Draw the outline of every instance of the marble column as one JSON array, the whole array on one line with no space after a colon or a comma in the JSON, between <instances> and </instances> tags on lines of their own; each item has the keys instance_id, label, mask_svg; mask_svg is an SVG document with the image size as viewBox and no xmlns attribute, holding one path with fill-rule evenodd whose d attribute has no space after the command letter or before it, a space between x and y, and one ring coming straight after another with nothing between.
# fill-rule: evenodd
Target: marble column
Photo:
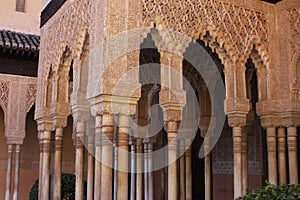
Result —
<instances>
[{"instance_id":1,"label":"marble column","mask_svg":"<svg viewBox=\"0 0 300 200\"><path fill-rule=\"evenodd\" d=\"M277 131L278 145L278 157L279 175L279 184L282 185L287 184L287 176L286 159L286 137L285 128L283 127L279 127Z\"/></svg>"},{"instance_id":2,"label":"marble column","mask_svg":"<svg viewBox=\"0 0 300 200\"><path fill-rule=\"evenodd\" d=\"M84 184L83 186L84 178L84 147L83 143L85 128L85 122L83 121L78 121L76 124L76 142L75 146L76 150L75 167L76 180L75 191L75 199L78 200L82 200L84 197Z\"/></svg>"},{"instance_id":3,"label":"marble column","mask_svg":"<svg viewBox=\"0 0 300 200\"><path fill-rule=\"evenodd\" d=\"M144 141L144 200L149 200L149 194L148 177L148 143L149 139L147 138L145 138Z\"/></svg>"},{"instance_id":4,"label":"marble column","mask_svg":"<svg viewBox=\"0 0 300 200\"><path fill-rule=\"evenodd\" d=\"M43 150L42 152L43 147L41 146L43 146L42 141L40 138L41 133L39 133L39 143L40 147L39 151L40 149L39 164L39 183L43 182L42 181L42 174L43 158ZM38 191L38 199L42 199L41 198L42 184L39 184Z\"/></svg>"},{"instance_id":5,"label":"marble column","mask_svg":"<svg viewBox=\"0 0 300 200\"><path fill-rule=\"evenodd\" d=\"M274 185L277 185L278 183L277 170L277 158L276 151L277 153L276 142L276 128L274 127L268 127L267 130L267 144L268 162L268 178L270 183Z\"/></svg>"},{"instance_id":6,"label":"marble column","mask_svg":"<svg viewBox=\"0 0 300 200\"><path fill-rule=\"evenodd\" d=\"M20 151L21 145L17 144L15 146L15 166L14 181L14 185L13 200L18 200L19 181L19 179L20 171L19 173L20 167Z\"/></svg>"},{"instance_id":7,"label":"marble column","mask_svg":"<svg viewBox=\"0 0 300 200\"><path fill-rule=\"evenodd\" d=\"M143 152L142 139L137 138L139 139L137 139L136 149L137 153L136 160L137 173L136 174L136 200L143 200L143 166Z\"/></svg>"},{"instance_id":8,"label":"marble column","mask_svg":"<svg viewBox=\"0 0 300 200\"><path fill-rule=\"evenodd\" d=\"M177 141L178 123L177 121L168 121L167 124L168 144L168 170L168 199L171 200L177 200L178 196L178 186L177 167Z\"/></svg>"},{"instance_id":9,"label":"marble column","mask_svg":"<svg viewBox=\"0 0 300 200\"><path fill-rule=\"evenodd\" d=\"M242 195L245 195L247 191L248 187L248 132L244 131L242 134Z\"/></svg>"},{"instance_id":10,"label":"marble column","mask_svg":"<svg viewBox=\"0 0 300 200\"><path fill-rule=\"evenodd\" d=\"M125 115L120 115L119 118L119 124L117 140L118 152L118 165L117 186L118 191L117 192L117 198L118 200L122 200L122 199L126 200L129 198L128 195L128 175L129 167L128 169L129 163L128 164L129 155L128 148L129 144L130 124L130 120L129 116Z\"/></svg>"},{"instance_id":11,"label":"marble column","mask_svg":"<svg viewBox=\"0 0 300 200\"><path fill-rule=\"evenodd\" d=\"M205 164L204 163L205 173L205 200L211 200L211 169L211 158L210 147L209 140L205 147L205 156L204 160Z\"/></svg>"},{"instance_id":12,"label":"marble column","mask_svg":"<svg viewBox=\"0 0 300 200\"><path fill-rule=\"evenodd\" d=\"M153 182L153 175L152 171L153 165L153 154L152 156L153 150L153 144L150 139L150 142L148 144L148 174L147 172L148 178L148 184L149 200L153 200L154 199Z\"/></svg>"},{"instance_id":13,"label":"marble column","mask_svg":"<svg viewBox=\"0 0 300 200\"><path fill-rule=\"evenodd\" d=\"M186 145L190 145L187 147L186 146L185 159L185 167L186 171L185 171L186 189L186 200L192 200L192 156L191 143L190 141L186 141Z\"/></svg>"},{"instance_id":14,"label":"marble column","mask_svg":"<svg viewBox=\"0 0 300 200\"><path fill-rule=\"evenodd\" d=\"M41 139L42 146L41 144L43 158L42 159L42 178L40 184L41 182L41 198L42 200L46 200L49 199L50 173L50 158L51 140L51 131L43 131L41 134Z\"/></svg>"},{"instance_id":15,"label":"marble column","mask_svg":"<svg viewBox=\"0 0 300 200\"><path fill-rule=\"evenodd\" d=\"M61 182L62 164L62 154L63 136L63 128L56 128L55 137L55 150L54 163L54 168L53 185L52 183L53 189L53 193L52 195L54 200L60 200L61 198Z\"/></svg>"},{"instance_id":16,"label":"marble column","mask_svg":"<svg viewBox=\"0 0 300 200\"><path fill-rule=\"evenodd\" d=\"M90 134L88 137L88 164L87 181L87 200L93 200L93 196L94 176L94 153L93 155L94 149L94 139L93 134Z\"/></svg>"},{"instance_id":17,"label":"marble column","mask_svg":"<svg viewBox=\"0 0 300 200\"><path fill-rule=\"evenodd\" d=\"M298 184L298 168L297 149L297 128L293 126L289 127L288 127L287 131L288 149L289 167L289 176L290 184Z\"/></svg>"},{"instance_id":18,"label":"marble column","mask_svg":"<svg viewBox=\"0 0 300 200\"><path fill-rule=\"evenodd\" d=\"M130 181L130 200L135 200L136 194L136 171L135 154L136 154L135 145L133 139L131 139L130 144L130 146L131 150L130 155L131 168L130 173L131 171L130 176L131 174Z\"/></svg>"},{"instance_id":19,"label":"marble column","mask_svg":"<svg viewBox=\"0 0 300 200\"><path fill-rule=\"evenodd\" d=\"M101 140L102 134L101 136L102 130L101 131L102 121L102 116L98 115L97 115L95 119L95 166L94 189L94 200L100 200L101 196L101 174L102 166L101 162L102 156L102 147Z\"/></svg>"},{"instance_id":20,"label":"marble column","mask_svg":"<svg viewBox=\"0 0 300 200\"><path fill-rule=\"evenodd\" d=\"M179 184L180 190L180 200L185 200L186 198L186 192L185 175L185 152L184 154L185 148L185 142L182 138L180 141L179 139L179 146L180 152L179 152L181 156L180 155L179 163L179 167L180 173L179 177L180 181L179 180L180 186Z\"/></svg>"},{"instance_id":21,"label":"marble column","mask_svg":"<svg viewBox=\"0 0 300 200\"><path fill-rule=\"evenodd\" d=\"M10 194L11 182L12 166L12 160L13 150L13 146L14 145L10 144L8 146L8 154L7 165L6 182L6 187L5 200L10 200Z\"/></svg>"},{"instance_id":22,"label":"marble column","mask_svg":"<svg viewBox=\"0 0 300 200\"><path fill-rule=\"evenodd\" d=\"M108 200L112 199L113 195L112 194L112 180L113 176L112 172L113 160L113 147L114 127L114 118L113 114L103 114L102 117L102 159L103 165L102 163L101 178L101 200Z\"/></svg>"},{"instance_id":23,"label":"marble column","mask_svg":"<svg viewBox=\"0 0 300 200\"><path fill-rule=\"evenodd\" d=\"M242 168L241 170L242 164L242 143L241 145L242 139L242 131L241 127L235 126L233 128L233 142L234 160L234 198L237 198L241 196L242 194Z\"/></svg>"}]
</instances>

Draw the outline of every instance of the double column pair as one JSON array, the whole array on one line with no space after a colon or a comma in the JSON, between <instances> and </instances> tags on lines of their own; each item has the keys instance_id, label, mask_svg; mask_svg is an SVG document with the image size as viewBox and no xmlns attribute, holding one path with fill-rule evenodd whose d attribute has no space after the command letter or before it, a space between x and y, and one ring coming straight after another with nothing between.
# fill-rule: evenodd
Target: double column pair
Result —
<instances>
[{"instance_id":1,"label":"double column pair","mask_svg":"<svg viewBox=\"0 0 300 200\"><path fill-rule=\"evenodd\" d=\"M298 184L298 177L297 144L297 128L293 126L287 128L287 137L286 134L286 128L282 127L277 128L277 136L276 133L276 127L267 127L267 140L268 162L268 167L269 181L271 184L278 185L278 179L280 185L286 184L288 183L287 178L287 172L286 149L286 137L287 139L288 158L289 174L289 184ZM278 157L278 162L276 161Z\"/></svg>"},{"instance_id":2,"label":"double column pair","mask_svg":"<svg viewBox=\"0 0 300 200\"><path fill-rule=\"evenodd\" d=\"M181 158L180 156L179 161L179 167L180 175L179 173L180 186L179 184L180 190L180 194L179 199L182 200L192 200L192 160L191 155L192 157L191 143L192 143L191 139L180 139L179 142L179 146Z\"/></svg>"},{"instance_id":3,"label":"double column pair","mask_svg":"<svg viewBox=\"0 0 300 200\"><path fill-rule=\"evenodd\" d=\"M11 183L12 167L12 163L14 147L15 147L15 160L14 165L15 163L14 170L14 185L13 196L13 200L18 200L19 179L20 158L20 149L21 145L19 144L8 144L8 153L7 168L6 183L6 187L5 200L10 200L11 190Z\"/></svg>"},{"instance_id":4,"label":"double column pair","mask_svg":"<svg viewBox=\"0 0 300 200\"><path fill-rule=\"evenodd\" d=\"M129 133L130 128L129 125L129 116L125 115L119 115L118 120L118 133L116 137L114 137L114 129L115 125L114 120L114 115L109 113L105 114L99 115L96 116L95 143L95 168L94 191L94 199L117 199L119 200L124 199L128 199L128 155ZM116 145L117 157L117 161L113 163L114 148L114 144ZM115 176L117 181L116 185L113 188L113 176ZM116 174L113 174L113 167L118 169Z\"/></svg>"},{"instance_id":5,"label":"double column pair","mask_svg":"<svg viewBox=\"0 0 300 200\"><path fill-rule=\"evenodd\" d=\"M49 199L50 178L51 152L51 136L52 132L45 130L39 133L40 149L40 154L39 187L39 199ZM52 199L61 199L61 178L62 162L62 158L63 128L56 128L55 135L55 148L53 174L53 178L51 186L51 195Z\"/></svg>"}]
</instances>

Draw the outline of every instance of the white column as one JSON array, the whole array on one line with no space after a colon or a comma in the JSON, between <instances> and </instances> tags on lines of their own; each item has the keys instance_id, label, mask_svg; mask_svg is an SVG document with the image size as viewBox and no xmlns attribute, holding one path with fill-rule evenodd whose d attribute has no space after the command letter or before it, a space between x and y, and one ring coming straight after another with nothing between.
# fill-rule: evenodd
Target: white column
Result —
<instances>
[{"instance_id":1,"label":"white column","mask_svg":"<svg viewBox=\"0 0 300 200\"><path fill-rule=\"evenodd\" d=\"M167 124L168 144L168 157L169 161L168 172L168 199L171 200L177 200L178 196L178 183L177 168L177 138L178 126L177 121L168 121Z\"/></svg>"},{"instance_id":2,"label":"white column","mask_svg":"<svg viewBox=\"0 0 300 200\"><path fill-rule=\"evenodd\" d=\"M153 188L153 175L152 170L153 166L153 162L152 158L153 159L152 155L153 149L153 145L150 140L150 142L148 144L148 173L147 173L148 175L148 179L149 183L148 181L149 193L149 200L153 200L154 199Z\"/></svg>"},{"instance_id":3,"label":"white column","mask_svg":"<svg viewBox=\"0 0 300 200\"><path fill-rule=\"evenodd\" d=\"M144 141L144 200L149 200L149 193L148 178L148 141Z\"/></svg>"},{"instance_id":4,"label":"white column","mask_svg":"<svg viewBox=\"0 0 300 200\"><path fill-rule=\"evenodd\" d=\"M102 166L101 162L102 156L101 135L102 117L99 115L97 115L95 119L95 168L94 187L94 200L100 200L101 196L101 172Z\"/></svg>"},{"instance_id":5,"label":"white column","mask_svg":"<svg viewBox=\"0 0 300 200\"><path fill-rule=\"evenodd\" d=\"M180 141L179 139L179 144L180 152L179 152L181 156L180 157L179 163L180 163L179 167L180 173L180 178L179 176L180 182L180 200L186 200L186 188L185 175L186 177L185 170L185 152L184 154L185 146L185 141L181 139Z\"/></svg>"},{"instance_id":6,"label":"white column","mask_svg":"<svg viewBox=\"0 0 300 200\"><path fill-rule=\"evenodd\" d=\"M130 192L130 200L135 200L136 192L135 193L136 185L136 175L135 177L136 173L134 172L136 172L135 155L135 146L132 138L131 140L131 153L130 157L131 167L131 171L130 169L131 174L130 181L131 179Z\"/></svg>"},{"instance_id":7,"label":"white column","mask_svg":"<svg viewBox=\"0 0 300 200\"><path fill-rule=\"evenodd\" d=\"M112 199L113 195L112 191L113 189L112 185L113 181L112 182L113 175L112 171L113 159L113 147L114 127L114 118L113 114L103 114L102 119L102 161L103 161L101 173L101 200L108 200Z\"/></svg>"},{"instance_id":8,"label":"white column","mask_svg":"<svg viewBox=\"0 0 300 200\"><path fill-rule=\"evenodd\" d=\"M274 127L268 127L267 130L267 143L268 161L268 178L270 183L274 185L276 185L278 184L277 167L277 158L276 138L276 128Z\"/></svg>"},{"instance_id":9,"label":"white column","mask_svg":"<svg viewBox=\"0 0 300 200\"><path fill-rule=\"evenodd\" d=\"M143 168L143 160L142 156L143 152L142 139L139 139L138 137L137 141L136 152L137 150L136 165L137 169L136 180L136 200L143 200L143 192L142 187L143 189L143 172L142 174Z\"/></svg>"},{"instance_id":10,"label":"white column","mask_svg":"<svg viewBox=\"0 0 300 200\"><path fill-rule=\"evenodd\" d=\"M186 147L185 158L185 166L186 172L185 170L186 176L185 174L186 184L186 200L192 200L192 158L191 143L190 141L186 141L186 146L188 145L190 146Z\"/></svg>"},{"instance_id":11,"label":"white column","mask_svg":"<svg viewBox=\"0 0 300 200\"><path fill-rule=\"evenodd\" d=\"M76 134L76 149L75 168L76 179L75 194L75 199L78 200L82 200L84 196L83 180L84 172L84 147L83 143L85 128L85 122L81 121L79 121L78 123L77 121Z\"/></svg>"},{"instance_id":12,"label":"white column","mask_svg":"<svg viewBox=\"0 0 300 200\"><path fill-rule=\"evenodd\" d=\"M49 131L44 131L41 133L42 151L43 156L42 161L42 181L40 182L41 186L41 198L42 200L46 200L49 199L49 195L50 177L50 158L51 140L51 132Z\"/></svg>"},{"instance_id":13,"label":"white column","mask_svg":"<svg viewBox=\"0 0 300 200\"><path fill-rule=\"evenodd\" d=\"M53 186L53 199L56 200L60 200L61 198L61 181L62 163L62 148L63 132L63 128L56 128L55 137L55 153L54 160L55 160L53 164L54 164L54 169Z\"/></svg>"},{"instance_id":14,"label":"white column","mask_svg":"<svg viewBox=\"0 0 300 200\"><path fill-rule=\"evenodd\" d=\"M278 141L278 160L279 180L279 184L282 185L287 184L287 179L286 154L286 137L285 128L281 127L279 128L278 129L277 135Z\"/></svg>"},{"instance_id":15,"label":"white column","mask_svg":"<svg viewBox=\"0 0 300 200\"><path fill-rule=\"evenodd\" d=\"M87 181L87 200L93 200L93 191L94 173L94 158L93 154L94 146L94 138L92 134L90 134L88 138L88 164Z\"/></svg>"},{"instance_id":16,"label":"white column","mask_svg":"<svg viewBox=\"0 0 300 200\"><path fill-rule=\"evenodd\" d=\"M128 169L129 163L128 164L129 155L128 148L129 144L130 124L130 120L129 116L125 115L120 115L119 118L117 143L118 149L118 165L117 186L117 190L118 190L117 194L118 200L122 200L122 199L126 200L129 198L128 195L128 175L129 167Z\"/></svg>"},{"instance_id":17,"label":"white column","mask_svg":"<svg viewBox=\"0 0 300 200\"><path fill-rule=\"evenodd\" d=\"M244 131L242 134L242 195L245 195L247 191L248 187L248 132Z\"/></svg>"},{"instance_id":18,"label":"white column","mask_svg":"<svg viewBox=\"0 0 300 200\"><path fill-rule=\"evenodd\" d=\"M13 150L13 146L14 145L10 144L8 146L8 155L7 166L6 183L6 187L5 200L10 200L10 194L11 182L12 166L12 158Z\"/></svg>"},{"instance_id":19,"label":"white column","mask_svg":"<svg viewBox=\"0 0 300 200\"><path fill-rule=\"evenodd\" d=\"M19 184L19 177L20 161L20 146L21 145L17 144L15 146L16 150L15 148L15 166L14 181L14 185L13 200L18 200L18 196Z\"/></svg>"},{"instance_id":20,"label":"white column","mask_svg":"<svg viewBox=\"0 0 300 200\"><path fill-rule=\"evenodd\" d=\"M289 172L290 184L298 184L298 168L297 149L297 128L295 127L288 127L287 131L288 141L288 148L289 166Z\"/></svg>"},{"instance_id":21,"label":"white column","mask_svg":"<svg viewBox=\"0 0 300 200\"><path fill-rule=\"evenodd\" d=\"M234 127L233 128L233 142L234 160L234 198L237 198L241 196L242 194L242 168L241 170L242 162L242 155L241 151L242 147L241 143L242 137L242 132L241 127L236 126Z\"/></svg>"}]
</instances>

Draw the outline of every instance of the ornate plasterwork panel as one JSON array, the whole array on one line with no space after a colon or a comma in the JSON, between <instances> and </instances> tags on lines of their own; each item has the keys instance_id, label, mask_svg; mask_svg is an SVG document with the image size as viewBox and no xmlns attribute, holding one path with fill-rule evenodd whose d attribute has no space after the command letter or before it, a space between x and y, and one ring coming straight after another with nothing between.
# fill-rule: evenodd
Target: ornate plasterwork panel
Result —
<instances>
[{"instance_id":1,"label":"ornate plasterwork panel","mask_svg":"<svg viewBox=\"0 0 300 200\"><path fill-rule=\"evenodd\" d=\"M77 56L79 57L81 53L82 47L88 27L88 25L90 22L91 9L92 1L75 0L77 1L68 1L47 23L43 28L44 30L42 36L43 41L40 48L42 49L41 55L42 57L40 65L45 67L47 72L52 64L54 71L57 71L62 57L67 45L70 50L73 58ZM43 73L45 81L48 73Z\"/></svg>"},{"instance_id":2,"label":"ornate plasterwork panel","mask_svg":"<svg viewBox=\"0 0 300 200\"><path fill-rule=\"evenodd\" d=\"M8 143L12 143L13 144L18 143L22 143L22 141L25 136L25 129L26 117L27 113L31 107L35 103L36 93L36 78L20 76L11 75L7 75L1 74L0 77L0 97L1 105L4 111L5 134Z\"/></svg>"},{"instance_id":3,"label":"ornate plasterwork panel","mask_svg":"<svg viewBox=\"0 0 300 200\"><path fill-rule=\"evenodd\" d=\"M8 82L4 81L6 82L0 82L0 98L2 106L4 106L4 108L2 109L6 110L8 105L8 100L9 90L9 86Z\"/></svg>"},{"instance_id":4,"label":"ornate plasterwork panel","mask_svg":"<svg viewBox=\"0 0 300 200\"><path fill-rule=\"evenodd\" d=\"M28 112L32 106L35 102L36 96L36 84L29 84L27 87L26 103L26 111Z\"/></svg>"},{"instance_id":5,"label":"ornate plasterwork panel","mask_svg":"<svg viewBox=\"0 0 300 200\"><path fill-rule=\"evenodd\" d=\"M177 31L195 39L199 38L205 40L204 36L208 30L210 34L219 44L219 46L223 47L231 57L232 60L240 58L246 59L249 55L253 47L253 44L256 44L256 48L263 57L265 64L268 60L267 52L268 46L268 35L267 18L265 13L247 8L215 0L187 0L183 1L171 0L164 1L148 0L143 0L143 22L145 26L152 26L155 22L157 27L162 26L167 29Z\"/></svg>"},{"instance_id":6,"label":"ornate plasterwork panel","mask_svg":"<svg viewBox=\"0 0 300 200\"><path fill-rule=\"evenodd\" d=\"M291 45L293 54L292 56L292 60L296 60L297 63L297 52L299 55L300 45L300 8L294 8L290 10L289 11L289 12L291 28L292 33L291 34Z\"/></svg>"}]
</instances>

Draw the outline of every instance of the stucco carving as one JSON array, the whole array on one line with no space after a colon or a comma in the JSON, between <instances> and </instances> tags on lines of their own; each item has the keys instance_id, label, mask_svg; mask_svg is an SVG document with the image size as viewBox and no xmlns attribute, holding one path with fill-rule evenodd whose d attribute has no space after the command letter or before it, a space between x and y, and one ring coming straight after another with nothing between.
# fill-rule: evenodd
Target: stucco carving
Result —
<instances>
[{"instance_id":1,"label":"stucco carving","mask_svg":"<svg viewBox=\"0 0 300 200\"><path fill-rule=\"evenodd\" d=\"M143 22L145 26L153 26L153 22L158 27L162 26L167 29L174 30L187 35L195 39L199 38L205 41L209 42L205 37L208 30L213 40L210 46L214 47L213 43L216 42L218 46L224 48L230 56L232 60L236 60L240 58L245 64L245 60L249 56L254 44L263 57L265 63L269 62L267 54L268 44L267 18L265 13L236 5L216 0L207 0L199 1L193 0L183 1L171 0L165 1L143 0Z\"/></svg>"},{"instance_id":2,"label":"stucco carving","mask_svg":"<svg viewBox=\"0 0 300 200\"><path fill-rule=\"evenodd\" d=\"M291 45L293 54L291 58L292 60L299 59L297 58L296 57L297 53L299 54L300 47L299 49L300 43L300 8L294 8L290 10L289 11L290 20L291 28Z\"/></svg>"},{"instance_id":3,"label":"stucco carving","mask_svg":"<svg viewBox=\"0 0 300 200\"><path fill-rule=\"evenodd\" d=\"M29 84L27 87L26 105L26 111L28 112L32 106L35 102L36 96L36 84Z\"/></svg>"},{"instance_id":4,"label":"stucco carving","mask_svg":"<svg viewBox=\"0 0 300 200\"><path fill-rule=\"evenodd\" d=\"M9 87L9 83L7 82L0 82L0 99L3 107L4 106L3 110L4 109L7 109L8 103Z\"/></svg>"}]
</instances>

